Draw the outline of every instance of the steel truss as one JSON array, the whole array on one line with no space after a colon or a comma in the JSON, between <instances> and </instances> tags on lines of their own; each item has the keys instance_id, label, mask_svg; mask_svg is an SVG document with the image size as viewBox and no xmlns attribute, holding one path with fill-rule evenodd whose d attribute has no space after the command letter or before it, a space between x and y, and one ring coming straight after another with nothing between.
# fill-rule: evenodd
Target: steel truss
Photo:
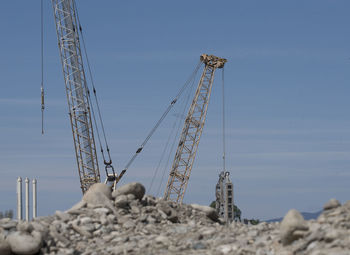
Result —
<instances>
[{"instance_id":1,"label":"steel truss","mask_svg":"<svg viewBox=\"0 0 350 255\"><path fill-rule=\"evenodd\" d=\"M56 0L52 0L59 48L65 84L71 124L80 180L82 192L84 193L92 184L100 182L100 176L93 131L88 93L80 45L74 0L66 0L60 1Z\"/></svg>"},{"instance_id":2,"label":"steel truss","mask_svg":"<svg viewBox=\"0 0 350 255\"><path fill-rule=\"evenodd\" d=\"M227 60L216 56L203 54L201 56L201 60L205 65L193 100L185 121L178 146L172 166L164 196L164 199L173 201L181 204L185 193L193 164L204 125L214 77L215 70L223 67Z\"/></svg>"}]
</instances>

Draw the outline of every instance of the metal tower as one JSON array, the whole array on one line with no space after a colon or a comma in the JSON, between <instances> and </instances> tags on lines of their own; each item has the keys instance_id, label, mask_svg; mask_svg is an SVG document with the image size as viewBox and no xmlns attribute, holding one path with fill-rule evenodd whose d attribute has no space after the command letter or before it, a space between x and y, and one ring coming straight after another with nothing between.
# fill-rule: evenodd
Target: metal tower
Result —
<instances>
[{"instance_id":1,"label":"metal tower","mask_svg":"<svg viewBox=\"0 0 350 255\"><path fill-rule=\"evenodd\" d=\"M93 132L88 94L89 93L86 82L80 45L74 0L52 0L59 48L65 84L71 124L73 134L73 138L82 192L84 193L92 184L100 182L100 176L98 163L97 159L95 142Z\"/></svg>"},{"instance_id":2,"label":"metal tower","mask_svg":"<svg viewBox=\"0 0 350 255\"><path fill-rule=\"evenodd\" d=\"M173 201L181 204L185 193L198 146L204 125L214 77L215 70L218 68L223 68L227 60L212 55L202 54L200 58L205 65L195 95L188 113L185 122L170 173L164 196L164 199Z\"/></svg>"}]
</instances>

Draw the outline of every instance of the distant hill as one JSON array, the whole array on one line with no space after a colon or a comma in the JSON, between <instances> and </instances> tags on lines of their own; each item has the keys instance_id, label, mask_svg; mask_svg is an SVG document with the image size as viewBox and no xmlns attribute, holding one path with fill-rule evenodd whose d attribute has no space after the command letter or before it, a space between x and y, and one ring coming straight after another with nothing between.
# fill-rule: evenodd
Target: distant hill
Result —
<instances>
[{"instance_id":1,"label":"distant hill","mask_svg":"<svg viewBox=\"0 0 350 255\"><path fill-rule=\"evenodd\" d=\"M305 220L317 219L318 217L322 212L322 209L321 211L315 212L314 213L304 212L301 213ZM266 222L279 222L283 220L283 217L279 218L277 218L264 221Z\"/></svg>"}]
</instances>

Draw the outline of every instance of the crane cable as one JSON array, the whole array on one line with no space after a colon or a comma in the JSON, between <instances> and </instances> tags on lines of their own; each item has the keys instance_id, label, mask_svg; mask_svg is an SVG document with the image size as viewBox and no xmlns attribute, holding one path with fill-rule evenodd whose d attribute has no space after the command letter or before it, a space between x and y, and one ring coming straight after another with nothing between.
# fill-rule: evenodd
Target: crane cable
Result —
<instances>
[{"instance_id":1,"label":"crane cable","mask_svg":"<svg viewBox=\"0 0 350 255\"><path fill-rule=\"evenodd\" d=\"M195 81L194 78L190 89L185 102L184 103L183 109L181 114L178 118L179 120L176 133L168 155L166 165L164 166L162 175L161 180L158 185L158 187L156 195L158 197L160 193L160 190L163 184L166 171L167 171L171 157L173 154L175 147L176 142L178 141L178 137L180 136L180 131L183 123L180 120L180 119L183 115L186 119L186 117L185 113L190 101L191 95L191 91L192 93L195 83Z\"/></svg>"},{"instance_id":2,"label":"crane cable","mask_svg":"<svg viewBox=\"0 0 350 255\"><path fill-rule=\"evenodd\" d=\"M223 171L226 172L226 156L225 131L225 93L224 76L224 66L222 69L222 132L223 138L222 136L223 146L223 158L222 156L223 162Z\"/></svg>"},{"instance_id":3,"label":"crane cable","mask_svg":"<svg viewBox=\"0 0 350 255\"><path fill-rule=\"evenodd\" d=\"M148 192L150 192L153 186L153 184L154 182L160 167L161 163L162 162L169 145L171 138L175 129L177 120L175 120L172 126L171 132L170 132L167 140L163 150L159 161L155 170L150 184L148 190Z\"/></svg>"},{"instance_id":4,"label":"crane cable","mask_svg":"<svg viewBox=\"0 0 350 255\"><path fill-rule=\"evenodd\" d=\"M189 88L188 95L184 105L184 109L183 114L179 116L177 116L175 115L176 118L172 126L171 132L169 134L167 141L165 145L161 156L153 175L150 185L148 190L151 191L154 182L157 174L159 170L162 161L163 161L165 154L168 149L170 142L171 138L174 137L173 135L179 120L179 125L181 124L181 120L180 122L181 116L185 115L184 114L184 112L187 107L192 88L193 88L195 79L192 79L192 83L190 87ZM173 143L170 148L169 154L171 155L173 150L174 144L175 143ZM175 142L178 135L179 129L180 128L177 128L177 132L175 134L175 138L174 142ZM162 183L164 176L165 169L163 171L162 177L159 183L160 184ZM166 169L169 162L169 155L168 157L165 168ZM159 187L158 189L157 196L159 192Z\"/></svg>"},{"instance_id":5,"label":"crane cable","mask_svg":"<svg viewBox=\"0 0 350 255\"><path fill-rule=\"evenodd\" d=\"M135 153L128 162L120 174L120 178L122 177L133 162L141 151L142 151L144 147L152 136L161 123L176 103L177 101L191 82L193 80L197 73L202 63L200 60L195 69L188 79L179 91L176 96L171 102L155 125L151 130L146 138L136 151Z\"/></svg>"},{"instance_id":6,"label":"crane cable","mask_svg":"<svg viewBox=\"0 0 350 255\"><path fill-rule=\"evenodd\" d=\"M44 111L45 107L44 100L44 47L43 42L44 38L43 33L43 0L41 0L41 11L40 9L41 15L41 130L42 136L44 133Z\"/></svg>"},{"instance_id":7,"label":"crane cable","mask_svg":"<svg viewBox=\"0 0 350 255\"><path fill-rule=\"evenodd\" d=\"M100 146L100 150L102 155L106 170L107 178L108 174L107 169L111 168L113 172L114 177L115 175L114 168L112 165L112 161L109 147L105 132L103 121L96 90L91 69L91 67L87 52L84 36L82 27L80 21L78 11L74 0L73 1L73 10L75 11L76 15L77 23L81 37L85 56L89 74L90 79L92 87L99 120L100 123L103 136L108 157L108 160L106 160L102 144L98 127L95 115L94 106L93 108L92 101L90 95L90 91L85 81L85 86L87 90L88 97L91 107L94 122L98 139Z\"/></svg>"}]
</instances>

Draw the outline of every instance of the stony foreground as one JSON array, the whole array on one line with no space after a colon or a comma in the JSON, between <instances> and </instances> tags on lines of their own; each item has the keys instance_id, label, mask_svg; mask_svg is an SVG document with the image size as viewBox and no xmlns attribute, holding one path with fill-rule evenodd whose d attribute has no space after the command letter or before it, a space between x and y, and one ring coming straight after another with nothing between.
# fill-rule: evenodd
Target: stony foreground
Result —
<instances>
[{"instance_id":1,"label":"stony foreground","mask_svg":"<svg viewBox=\"0 0 350 255\"><path fill-rule=\"evenodd\" d=\"M15 254L82 254L86 255L119 254L269 254L283 255L296 254L329 255L341 255L350 254L350 201L341 206L337 200L330 200L324 207L324 212L317 220L305 221L298 211L294 210L289 211L281 223L267 223L263 222L254 226L249 226L237 222L227 225L219 220L214 209L205 206L195 205L179 205L145 195L145 188L140 183L132 183L121 187L112 193L105 184L96 184L84 195L83 200L66 212L57 211L55 215L38 218L29 223L23 222L18 223L9 219L0 219L0 255Z\"/></svg>"}]
</instances>

